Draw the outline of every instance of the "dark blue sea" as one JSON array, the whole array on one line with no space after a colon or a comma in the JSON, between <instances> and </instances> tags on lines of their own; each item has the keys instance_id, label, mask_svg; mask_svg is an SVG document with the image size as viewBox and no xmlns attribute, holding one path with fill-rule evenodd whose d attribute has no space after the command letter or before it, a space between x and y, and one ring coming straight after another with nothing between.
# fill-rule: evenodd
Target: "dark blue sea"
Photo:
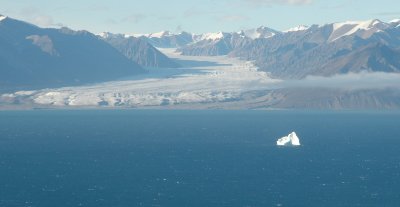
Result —
<instances>
[{"instance_id":1,"label":"dark blue sea","mask_svg":"<svg viewBox=\"0 0 400 207\"><path fill-rule=\"evenodd\" d=\"M30 111L0 111L0 207L134 207L138 206L189 207L237 206L242 207L287 206L325 207L354 206L400 206L400 112L361 112L285 111L182 111L137 110L34 110ZM303 145L299 147L276 147L276 139L293 131L297 132Z\"/></svg>"}]
</instances>

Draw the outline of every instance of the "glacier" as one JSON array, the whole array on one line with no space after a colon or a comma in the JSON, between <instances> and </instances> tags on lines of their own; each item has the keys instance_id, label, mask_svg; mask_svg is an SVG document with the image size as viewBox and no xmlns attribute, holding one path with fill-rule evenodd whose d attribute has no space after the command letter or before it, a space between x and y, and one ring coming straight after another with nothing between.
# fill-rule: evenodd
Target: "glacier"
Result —
<instances>
[{"instance_id":1,"label":"glacier","mask_svg":"<svg viewBox=\"0 0 400 207\"><path fill-rule=\"evenodd\" d=\"M149 73L144 75L140 75L119 80L88 85L57 88L52 88L30 91L20 91L10 94L6 94L0 95L0 98L12 100L17 100L22 98L38 106L75 107L127 107L131 108L144 107L171 107L191 104L218 103L225 103L237 100L247 99L242 95L252 91L268 90L275 86L280 80L270 78L268 74L261 71L251 62L225 56L215 57L200 57L182 56L174 51L176 49L159 49L165 54L172 58L182 61L185 64L183 68L173 69L149 69Z\"/></svg>"},{"instance_id":2,"label":"glacier","mask_svg":"<svg viewBox=\"0 0 400 207\"><path fill-rule=\"evenodd\" d=\"M293 132L289 134L288 135L278 139L276 142L277 145L280 146L285 146L289 145L296 146L300 146L300 141L296 133L294 132Z\"/></svg>"}]
</instances>

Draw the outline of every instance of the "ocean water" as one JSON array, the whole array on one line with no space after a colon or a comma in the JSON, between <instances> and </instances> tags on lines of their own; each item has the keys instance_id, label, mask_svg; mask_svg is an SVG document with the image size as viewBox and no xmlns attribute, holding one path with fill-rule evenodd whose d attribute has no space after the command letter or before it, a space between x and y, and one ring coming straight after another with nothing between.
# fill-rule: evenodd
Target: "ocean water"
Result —
<instances>
[{"instance_id":1,"label":"ocean water","mask_svg":"<svg viewBox=\"0 0 400 207\"><path fill-rule=\"evenodd\" d=\"M0 207L67 207L74 206L109 207L150 206L182 207L187 206L246 206L400 206L400 112L335 112L313 111L169 111L147 110L81 110L69 111L36 110L32 111L0 111ZM291 132L296 131L301 140L302 147L276 147L276 139Z\"/></svg>"}]
</instances>

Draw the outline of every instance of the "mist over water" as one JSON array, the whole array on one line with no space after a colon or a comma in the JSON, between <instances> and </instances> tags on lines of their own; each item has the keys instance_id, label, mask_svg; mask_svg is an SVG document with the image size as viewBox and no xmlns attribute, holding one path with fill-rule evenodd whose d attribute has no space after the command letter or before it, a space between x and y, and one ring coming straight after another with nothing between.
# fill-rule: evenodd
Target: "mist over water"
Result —
<instances>
[{"instance_id":1,"label":"mist over water","mask_svg":"<svg viewBox=\"0 0 400 207\"><path fill-rule=\"evenodd\" d=\"M343 89L353 90L368 89L377 89L396 88L400 88L400 74L396 73L374 72L361 72L359 73L352 73L335 75L330 77L318 76L307 76L306 78L299 80L285 80L276 84L276 88L320 88Z\"/></svg>"}]
</instances>

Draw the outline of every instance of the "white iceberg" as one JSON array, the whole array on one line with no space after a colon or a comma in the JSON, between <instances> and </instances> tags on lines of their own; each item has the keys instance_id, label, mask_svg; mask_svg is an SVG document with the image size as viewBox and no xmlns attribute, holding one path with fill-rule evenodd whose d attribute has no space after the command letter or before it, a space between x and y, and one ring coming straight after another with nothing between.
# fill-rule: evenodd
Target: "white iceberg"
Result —
<instances>
[{"instance_id":1,"label":"white iceberg","mask_svg":"<svg viewBox=\"0 0 400 207\"><path fill-rule=\"evenodd\" d=\"M298 146L300 145L300 141L298 137L295 132L290 133L288 136L285 136L277 140L277 145L280 146L292 145L293 146Z\"/></svg>"}]
</instances>

